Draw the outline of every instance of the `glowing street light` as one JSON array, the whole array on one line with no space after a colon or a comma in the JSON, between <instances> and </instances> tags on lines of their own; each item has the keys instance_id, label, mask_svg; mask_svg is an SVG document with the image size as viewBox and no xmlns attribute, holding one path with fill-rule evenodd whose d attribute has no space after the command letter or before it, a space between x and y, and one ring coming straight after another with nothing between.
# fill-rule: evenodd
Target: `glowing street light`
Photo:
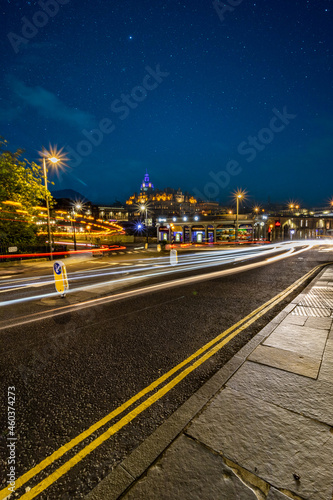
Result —
<instances>
[{"instance_id":1,"label":"glowing street light","mask_svg":"<svg viewBox=\"0 0 333 500\"><path fill-rule=\"evenodd\" d=\"M43 172L44 176L45 192L46 199L47 215L48 237L50 252L50 260L52 260L52 242L51 237L50 218L49 199L47 185L47 178L46 159L52 163L55 164L60 161L60 159L55 157L50 155L52 154L44 150L42 154L43 154Z\"/></svg>"},{"instance_id":2,"label":"glowing street light","mask_svg":"<svg viewBox=\"0 0 333 500\"><path fill-rule=\"evenodd\" d=\"M75 217L78 211L79 212L82 208L82 203L78 202L74 202L72 203L71 216L71 225L73 228L73 235L74 251L78 250L77 249L76 232L76 228L75 224L76 222Z\"/></svg>"},{"instance_id":3,"label":"glowing street light","mask_svg":"<svg viewBox=\"0 0 333 500\"><path fill-rule=\"evenodd\" d=\"M91 226L90 225L86 225L86 229L88 232L88 239L90 246L91 244L90 238L90 234ZM87 236L86 239L87 241Z\"/></svg>"},{"instance_id":4,"label":"glowing street light","mask_svg":"<svg viewBox=\"0 0 333 500\"><path fill-rule=\"evenodd\" d=\"M148 214L147 216L148 209L147 205L142 204L141 206L140 204L140 210L144 212L145 212L145 218L146 236L146 248L148 248Z\"/></svg>"},{"instance_id":5,"label":"glowing street light","mask_svg":"<svg viewBox=\"0 0 333 500\"><path fill-rule=\"evenodd\" d=\"M245 198L246 192L246 191L239 189L234 193L233 194L236 200L236 220L235 237L235 241L238 241L239 223L238 224L239 208L239 201Z\"/></svg>"},{"instance_id":6,"label":"glowing street light","mask_svg":"<svg viewBox=\"0 0 333 500\"><path fill-rule=\"evenodd\" d=\"M71 213L72 216L71 223L73 227L73 235L74 251L78 250L77 249L76 240L76 234L75 221L76 223L75 217L76 213L73 206Z\"/></svg>"},{"instance_id":7,"label":"glowing street light","mask_svg":"<svg viewBox=\"0 0 333 500\"><path fill-rule=\"evenodd\" d=\"M288 203L288 206L292 213L294 213L294 211L299 209L299 205L296 201L292 200Z\"/></svg>"},{"instance_id":8,"label":"glowing street light","mask_svg":"<svg viewBox=\"0 0 333 500\"><path fill-rule=\"evenodd\" d=\"M65 153L63 153L63 147L59 151L56 147L49 145L49 151L44 148L38 153L42 156L43 162L43 169L45 189L46 198L47 214L48 236L49 245L50 251L50 260L52 260L52 243L51 239L50 218L49 199L47 187L47 176L46 159L52 164L57 164L57 167L63 167L67 161L67 157Z\"/></svg>"},{"instance_id":9,"label":"glowing street light","mask_svg":"<svg viewBox=\"0 0 333 500\"><path fill-rule=\"evenodd\" d=\"M257 205L253 207L254 217L252 231L252 240L260 239L258 238L260 234L254 234L259 232L257 230L258 228L260 231L260 226L256 224L258 224L258 214L260 211L260 206Z\"/></svg>"}]
</instances>

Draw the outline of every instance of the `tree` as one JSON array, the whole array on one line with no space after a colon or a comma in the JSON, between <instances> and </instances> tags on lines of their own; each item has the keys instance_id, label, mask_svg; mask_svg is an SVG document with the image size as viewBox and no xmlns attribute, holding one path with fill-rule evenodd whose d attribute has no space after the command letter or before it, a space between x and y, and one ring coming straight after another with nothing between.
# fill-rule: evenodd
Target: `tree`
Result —
<instances>
[{"instance_id":1,"label":"tree","mask_svg":"<svg viewBox=\"0 0 333 500\"><path fill-rule=\"evenodd\" d=\"M35 224L36 206L40 205L46 197L46 192L43 182L43 171L42 167L35 163L21 158L24 150L20 149L13 153L6 149L7 141L0 137L0 177L1 181L0 188L0 243L2 252L8 246L16 246L22 251L28 246L37 244L39 240L37 236L37 225ZM52 195L47 191L50 200Z\"/></svg>"}]
</instances>

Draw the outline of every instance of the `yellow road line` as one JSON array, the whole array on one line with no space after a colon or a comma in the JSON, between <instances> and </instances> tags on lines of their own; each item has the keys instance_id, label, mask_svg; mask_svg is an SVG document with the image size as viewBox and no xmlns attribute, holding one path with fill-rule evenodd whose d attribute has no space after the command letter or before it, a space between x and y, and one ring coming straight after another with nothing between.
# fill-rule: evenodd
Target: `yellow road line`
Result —
<instances>
[{"instance_id":1,"label":"yellow road line","mask_svg":"<svg viewBox=\"0 0 333 500\"><path fill-rule=\"evenodd\" d=\"M29 492L20 498L33 498L55 481L94 449L129 422L145 409L156 401L155 396L160 394L157 400L165 394L164 389L168 387L167 392L192 371L206 360L206 356L210 357L212 355L236 335L242 331L282 300L322 266L318 266L284 290L231 327L223 332L182 362L169 371L115 410L83 432L68 443L57 450L35 467L16 480L16 489L20 488L26 482L62 456L68 451L88 437L94 432L125 410L134 403L153 390L181 368L197 357L241 325L242 325L226 339L220 343L199 359L192 365L186 369L171 381L124 417L117 423L96 439L56 471ZM0 500L4 499L8 494L8 489L6 488L0 492ZM37 489L40 485L44 485L50 478L53 478L51 482L44 487L39 492ZM37 493L28 497L26 495L32 494L33 490ZM100 442L98 441L104 436L108 436ZM115 431L108 435L113 428ZM91 446L97 442L96 446Z\"/></svg>"},{"instance_id":2,"label":"yellow road line","mask_svg":"<svg viewBox=\"0 0 333 500\"><path fill-rule=\"evenodd\" d=\"M156 380L154 382L138 393L122 405L80 434L65 445L60 448L18 479L16 482L16 488L19 488L29 480L66 453L101 427L120 414L145 395L155 389L163 382L180 369L201 354L221 338L226 335L235 327L247 318L245 318L234 325L214 339L193 354ZM4 500L8 493L7 489L0 492L0 500Z\"/></svg>"}]
</instances>

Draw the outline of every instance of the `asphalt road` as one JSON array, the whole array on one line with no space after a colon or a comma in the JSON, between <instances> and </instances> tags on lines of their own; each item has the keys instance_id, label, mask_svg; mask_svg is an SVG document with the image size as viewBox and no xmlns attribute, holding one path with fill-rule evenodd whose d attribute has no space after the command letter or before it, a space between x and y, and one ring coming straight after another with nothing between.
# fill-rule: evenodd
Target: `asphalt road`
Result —
<instances>
[{"instance_id":1,"label":"asphalt road","mask_svg":"<svg viewBox=\"0 0 333 500\"><path fill-rule=\"evenodd\" d=\"M238 335L166 394L98 446L75 465L69 461L78 451L83 450L111 426L109 421L87 432L90 426L108 415L218 335L290 285L320 263L332 262L333 252L317 248L298 255L274 262L266 266L212 279L184 284L83 309L71 309L56 316L1 330L1 354L2 408L7 409L7 387L15 387L16 440L16 480L60 448L85 431L83 439L56 460L50 460L46 467L22 485L15 498L35 498L35 493L25 490L41 483L46 487L37 497L43 499L81 499L118 463L148 436L285 306L300 290L296 291L276 307ZM1 413L1 486L5 489L8 467L8 436L7 411ZM40 306L34 303L10 307L12 318L14 309L21 315L33 312ZM130 407L113 419L111 423L117 423L129 412ZM52 473L61 469L64 473L55 481ZM176 278L194 273L188 271ZM45 304L41 309L50 308L50 304ZM157 283L155 276L149 283Z\"/></svg>"}]
</instances>

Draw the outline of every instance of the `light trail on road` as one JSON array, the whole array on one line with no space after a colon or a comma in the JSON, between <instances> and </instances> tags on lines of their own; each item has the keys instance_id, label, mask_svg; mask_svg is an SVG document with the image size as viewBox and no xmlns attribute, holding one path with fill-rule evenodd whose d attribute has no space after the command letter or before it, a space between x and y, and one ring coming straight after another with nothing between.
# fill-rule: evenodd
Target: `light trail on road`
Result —
<instances>
[{"instance_id":1,"label":"light trail on road","mask_svg":"<svg viewBox=\"0 0 333 500\"><path fill-rule=\"evenodd\" d=\"M67 293L73 293L81 291L93 291L101 287L109 286L112 293L112 286L121 284L125 285L146 279L159 277L186 271L193 271L228 263L253 259L262 256L266 257L281 249L282 245L285 253L278 257L283 258L287 258L308 250L318 243L316 242L310 242L306 245L302 242L290 242L289 244L275 245L269 248L265 247L258 254L258 250L248 249L246 253L239 251L236 256L222 257L216 257L216 259L208 259L207 255L204 256L204 262L200 259L193 264L196 254L192 256L186 255L185 260L191 258L192 262L183 266L171 266L170 264L160 267L156 273L156 266L148 267L149 272L145 274L136 274L95 284L78 287L67 291ZM248 269L270 264L270 259L266 259L258 263L246 265L230 270L224 270L206 274L202 274L146 287L147 290L159 289L161 287L168 287L214 278L235 272L240 272ZM46 298L59 297L57 292L48 293L4 301L0 303L0 306L9 306L34 300L41 300ZM145 293L145 289L143 288L106 297L107 300L117 300L116 297L121 298L138 293ZM83 302L86 308L88 303L94 303L99 301L99 299ZM58 309L65 310L74 306L63 306ZM130 274L127 267L122 273ZM139 269L135 267L135 272Z\"/></svg>"},{"instance_id":2,"label":"light trail on road","mask_svg":"<svg viewBox=\"0 0 333 500\"><path fill-rule=\"evenodd\" d=\"M268 256L279 251L291 253L304 246L304 242L291 242L287 244L280 244L253 248L209 251L190 254L180 255L177 265L171 265L169 257L148 258L141 266L137 264L132 265L127 262L119 262L116 269L105 268L97 270L79 271L67 275L70 287L67 293L97 289L101 287L130 283L134 280L141 280L154 277L199 270L211 267ZM31 278L19 278L1 282L0 294L21 290L28 291L32 288L54 286L54 276L38 276ZM21 297L0 302L1 306L17 304L23 302L59 296L58 292L53 292L40 295L31 295L27 297ZM93 284L86 283L82 287L82 282L100 278L104 280ZM307 244L306 249L310 248L312 244ZM126 268L118 269L125 264ZM108 280L111 275L112 279Z\"/></svg>"},{"instance_id":3,"label":"light trail on road","mask_svg":"<svg viewBox=\"0 0 333 500\"><path fill-rule=\"evenodd\" d=\"M267 256L280 251L285 252L282 257L290 256L301 249L308 250L319 242L311 241L305 242L297 241L295 242L286 242L273 245L251 248L216 250L180 255L177 265L171 265L169 257L146 258L140 267L137 263L132 265L127 262L118 262L115 267L96 270L78 271L68 274L70 288L66 293L68 294L81 291L95 290L101 287L109 286L111 290L116 285L125 285L137 281L183 272L198 271L208 268ZM20 290L25 292L38 287L54 287L54 281L53 276L38 276L31 278L19 278L1 282L0 293L12 293ZM20 297L0 302L0 306L10 305L59 296L58 292L50 292L42 294ZM93 279L103 279L97 283L90 284L88 283L82 284L83 281L88 281ZM118 269L125 264L126 268ZM108 280L111 275L112 279Z\"/></svg>"},{"instance_id":4,"label":"light trail on road","mask_svg":"<svg viewBox=\"0 0 333 500\"><path fill-rule=\"evenodd\" d=\"M145 264L134 264L132 265L128 262L111 263L111 265L119 266L126 265L126 269L118 270L107 268L96 270L76 271L67 276L70 283L84 279L90 279L98 277L119 275L131 272L137 272L146 271L158 267L163 268L170 267L170 257L145 258ZM258 247L254 249L237 249L218 251L197 252L192 255L187 254L178 256L178 262L177 267L184 266L187 264L197 264L213 262L215 261L228 263L243 255L249 256L250 254L259 255L259 252L266 251L267 247ZM0 286L0 291L8 291L18 288L31 286L43 283L45 285L54 284L53 274L46 277L40 276L32 278L15 278L2 282L2 286ZM269 252L276 250L276 246L269 248ZM34 280L40 280L36 284Z\"/></svg>"}]
</instances>

